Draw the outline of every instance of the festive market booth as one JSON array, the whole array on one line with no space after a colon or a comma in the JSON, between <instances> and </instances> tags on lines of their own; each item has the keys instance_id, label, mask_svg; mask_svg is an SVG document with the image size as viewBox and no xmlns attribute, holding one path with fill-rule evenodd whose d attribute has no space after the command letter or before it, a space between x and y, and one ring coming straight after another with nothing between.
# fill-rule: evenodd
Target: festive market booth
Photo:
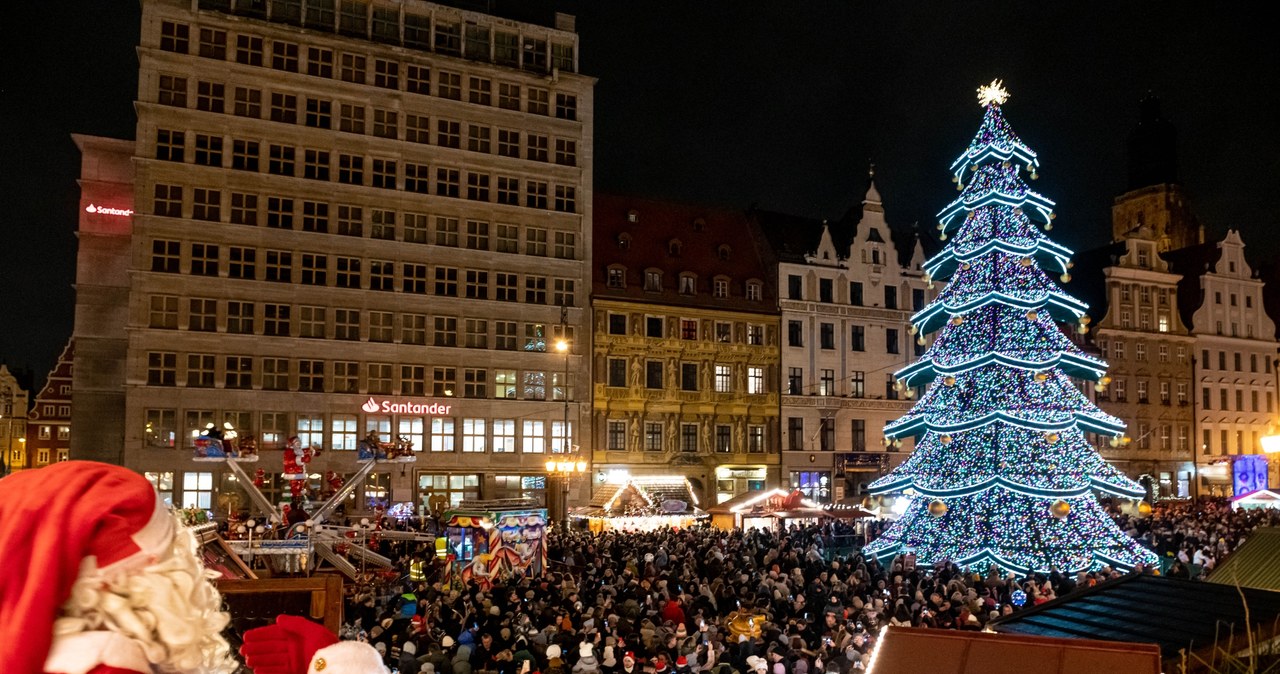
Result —
<instances>
[{"instance_id":1,"label":"festive market booth","mask_svg":"<svg viewBox=\"0 0 1280 674\"><path fill-rule=\"evenodd\" d=\"M770 490L746 492L723 502L709 509L713 526L725 530L761 528L759 529L774 529L786 525L788 519L815 519L824 515L822 505L805 498L799 490L788 491L777 487Z\"/></svg>"},{"instance_id":2,"label":"festive market booth","mask_svg":"<svg viewBox=\"0 0 1280 674\"><path fill-rule=\"evenodd\" d=\"M1280 509L1280 494L1267 489L1260 489L1234 497L1231 502L1232 510L1247 509L1245 510L1258 509Z\"/></svg>"},{"instance_id":3,"label":"festive market booth","mask_svg":"<svg viewBox=\"0 0 1280 674\"><path fill-rule=\"evenodd\" d=\"M585 521L592 532L612 531L640 532L666 528L684 528L692 526L710 515L699 508L696 493L686 477L679 476L631 476L617 481L606 483L597 489L589 505L571 510L570 519Z\"/></svg>"},{"instance_id":4,"label":"festive market booth","mask_svg":"<svg viewBox=\"0 0 1280 674\"><path fill-rule=\"evenodd\" d=\"M548 513L533 499L499 499L495 500L464 500L455 508L445 511L446 541L451 583L464 586L472 579L487 591L495 579L505 579L517 572L533 576L541 575L546 565L545 533Z\"/></svg>"}]
</instances>

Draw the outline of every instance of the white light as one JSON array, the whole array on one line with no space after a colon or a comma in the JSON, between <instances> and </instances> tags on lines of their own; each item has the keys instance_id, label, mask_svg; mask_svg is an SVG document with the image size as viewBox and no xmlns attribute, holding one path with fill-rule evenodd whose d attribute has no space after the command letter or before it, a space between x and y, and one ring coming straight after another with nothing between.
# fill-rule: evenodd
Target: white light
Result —
<instances>
[{"instance_id":1,"label":"white light","mask_svg":"<svg viewBox=\"0 0 1280 674\"><path fill-rule=\"evenodd\" d=\"M1264 453L1270 454L1280 452L1280 433L1271 435L1263 436L1260 440Z\"/></svg>"},{"instance_id":2,"label":"white light","mask_svg":"<svg viewBox=\"0 0 1280 674\"><path fill-rule=\"evenodd\" d=\"M894 503L891 508L892 512L899 516L903 515L908 509L910 505L910 499L904 496L902 496L895 499Z\"/></svg>"},{"instance_id":3,"label":"white light","mask_svg":"<svg viewBox=\"0 0 1280 674\"><path fill-rule=\"evenodd\" d=\"M981 86L977 89L979 102L982 107L987 107L992 104L1002 105L1007 101L1010 96L1008 90L1004 88L1002 80L994 78L990 84Z\"/></svg>"}]
</instances>

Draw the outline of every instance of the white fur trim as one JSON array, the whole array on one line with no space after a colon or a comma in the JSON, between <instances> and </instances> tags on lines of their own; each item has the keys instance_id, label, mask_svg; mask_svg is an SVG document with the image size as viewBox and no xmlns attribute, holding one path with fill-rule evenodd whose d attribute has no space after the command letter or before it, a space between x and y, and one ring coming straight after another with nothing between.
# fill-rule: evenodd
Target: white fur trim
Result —
<instances>
[{"instance_id":1,"label":"white fur trim","mask_svg":"<svg viewBox=\"0 0 1280 674\"><path fill-rule=\"evenodd\" d=\"M157 494L153 511L147 523L130 537L138 549L136 553L100 569L103 574L108 574L141 569L168 558L171 554L175 529L175 522L174 518Z\"/></svg>"},{"instance_id":2,"label":"white fur trim","mask_svg":"<svg viewBox=\"0 0 1280 674\"><path fill-rule=\"evenodd\" d=\"M149 674L152 670L141 646L132 640L118 633L106 631L91 631L62 636L54 636L43 670L50 674L85 674L100 665L104 665Z\"/></svg>"},{"instance_id":3,"label":"white fur trim","mask_svg":"<svg viewBox=\"0 0 1280 674\"><path fill-rule=\"evenodd\" d=\"M307 674L389 674L380 655L367 643L352 641L341 641L324 648L317 650L311 660L307 670Z\"/></svg>"}]
</instances>

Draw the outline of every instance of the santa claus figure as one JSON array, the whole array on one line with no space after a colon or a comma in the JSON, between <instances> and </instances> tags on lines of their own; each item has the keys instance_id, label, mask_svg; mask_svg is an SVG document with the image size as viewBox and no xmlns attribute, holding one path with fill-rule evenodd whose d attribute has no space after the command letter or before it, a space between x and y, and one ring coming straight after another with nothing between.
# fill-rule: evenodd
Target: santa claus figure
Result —
<instances>
[{"instance_id":1,"label":"santa claus figure","mask_svg":"<svg viewBox=\"0 0 1280 674\"><path fill-rule=\"evenodd\" d=\"M0 658L4 671L21 674L228 673L237 669L221 633L229 621L209 572L201 565L196 538L166 507L145 477L124 468L95 462L70 461L13 475L0 480L0 547L4 572L0 574Z\"/></svg>"},{"instance_id":2,"label":"santa claus figure","mask_svg":"<svg viewBox=\"0 0 1280 674\"><path fill-rule=\"evenodd\" d=\"M277 617L275 624L250 630L245 633L240 651L248 667L256 674L388 674L380 654L367 643L355 641L339 641L335 635L322 626L301 617L282 615Z\"/></svg>"}]
</instances>

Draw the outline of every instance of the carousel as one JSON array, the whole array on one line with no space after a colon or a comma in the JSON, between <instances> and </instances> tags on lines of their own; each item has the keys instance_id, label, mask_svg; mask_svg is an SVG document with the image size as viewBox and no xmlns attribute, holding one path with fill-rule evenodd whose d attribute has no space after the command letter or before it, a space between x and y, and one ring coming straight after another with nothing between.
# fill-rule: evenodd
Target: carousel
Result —
<instances>
[{"instance_id":1,"label":"carousel","mask_svg":"<svg viewBox=\"0 0 1280 674\"><path fill-rule=\"evenodd\" d=\"M445 512L444 550L448 564L448 580L454 588L464 588L473 581L486 591L498 580L505 580L516 574L539 577L546 566L545 534L548 514L534 499L463 500L457 507Z\"/></svg>"}]
</instances>

